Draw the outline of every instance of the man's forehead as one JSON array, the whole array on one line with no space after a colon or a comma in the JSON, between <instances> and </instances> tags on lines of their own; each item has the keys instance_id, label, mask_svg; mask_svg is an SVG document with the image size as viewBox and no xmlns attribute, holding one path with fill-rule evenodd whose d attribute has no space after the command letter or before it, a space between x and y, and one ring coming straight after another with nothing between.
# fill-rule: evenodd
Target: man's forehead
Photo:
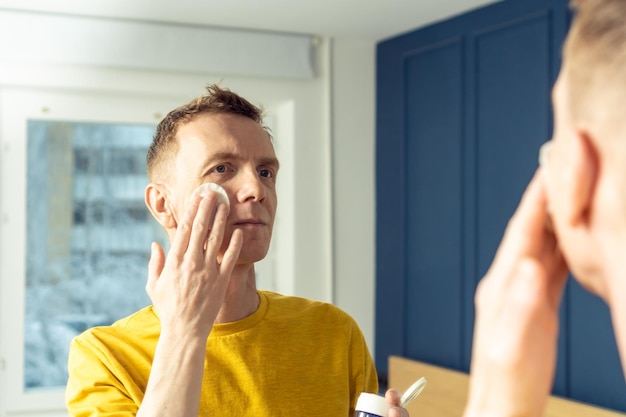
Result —
<instances>
[{"instance_id":1,"label":"man's forehead","mask_svg":"<svg viewBox=\"0 0 626 417\"><path fill-rule=\"evenodd\" d=\"M197 152L203 160L249 158L269 160L276 159L274 147L270 136L261 125L251 119L244 116L224 114L215 114L189 121L186 125L182 126L176 136L176 140L180 152L187 154Z\"/></svg>"},{"instance_id":2,"label":"man's forehead","mask_svg":"<svg viewBox=\"0 0 626 417\"><path fill-rule=\"evenodd\" d=\"M180 127L178 133L184 135L192 133L193 134L201 133L208 136L213 136L217 137L221 135L264 136L270 137L261 124L250 118L242 115L229 113L203 113L195 116Z\"/></svg>"}]
</instances>

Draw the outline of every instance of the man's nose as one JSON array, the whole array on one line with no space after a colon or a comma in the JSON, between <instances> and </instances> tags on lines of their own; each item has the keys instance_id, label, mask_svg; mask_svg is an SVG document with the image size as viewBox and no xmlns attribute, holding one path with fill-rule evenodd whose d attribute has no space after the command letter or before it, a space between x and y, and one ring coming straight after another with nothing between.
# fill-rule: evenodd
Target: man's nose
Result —
<instances>
[{"instance_id":1,"label":"man's nose","mask_svg":"<svg viewBox=\"0 0 626 417\"><path fill-rule=\"evenodd\" d=\"M252 201L262 202L265 198L265 187L257 171L247 172L241 173L239 188L237 195L239 202Z\"/></svg>"}]
</instances>

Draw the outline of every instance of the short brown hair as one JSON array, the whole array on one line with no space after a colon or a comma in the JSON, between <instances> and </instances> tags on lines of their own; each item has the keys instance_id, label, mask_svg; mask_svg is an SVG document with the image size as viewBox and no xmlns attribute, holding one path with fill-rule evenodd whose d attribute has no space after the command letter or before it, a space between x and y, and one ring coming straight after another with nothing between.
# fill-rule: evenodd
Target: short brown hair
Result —
<instances>
[{"instance_id":1,"label":"short brown hair","mask_svg":"<svg viewBox=\"0 0 626 417\"><path fill-rule=\"evenodd\" d=\"M252 104L247 100L231 91L214 84L207 86L207 93L169 112L158 125L152 142L147 153L147 172L149 180L153 181L162 173L162 169L171 159L177 149L176 134L179 127L201 114L235 114L250 118L262 126L269 134L269 130L262 125L263 115L263 109Z\"/></svg>"},{"instance_id":2,"label":"short brown hair","mask_svg":"<svg viewBox=\"0 0 626 417\"><path fill-rule=\"evenodd\" d=\"M564 48L565 66L568 77L567 85L570 96L570 105L573 117L578 118L592 111L599 103L592 98L597 94L606 102L609 98L606 94L617 94L616 98L620 101L626 99L626 0L571 0L571 7L575 10L576 14ZM605 108L613 103L606 103Z\"/></svg>"}]
</instances>

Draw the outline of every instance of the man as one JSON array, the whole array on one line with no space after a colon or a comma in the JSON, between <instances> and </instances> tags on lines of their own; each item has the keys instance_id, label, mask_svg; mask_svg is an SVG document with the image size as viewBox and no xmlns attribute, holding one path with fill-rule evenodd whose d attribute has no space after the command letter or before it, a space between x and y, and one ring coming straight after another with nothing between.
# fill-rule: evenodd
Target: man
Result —
<instances>
[{"instance_id":1,"label":"man","mask_svg":"<svg viewBox=\"0 0 626 417\"><path fill-rule=\"evenodd\" d=\"M609 306L622 362L626 359L626 177L626 36L626 0L580 0L574 2L577 13L565 44L562 69L553 92L555 122L554 139L541 149L541 166L529 185L508 227L492 265L479 286L476 296L477 313L471 370L469 398L464 417L542 416L552 386L556 364L558 312L568 269L582 285L602 298Z\"/></svg>"},{"instance_id":2,"label":"man","mask_svg":"<svg viewBox=\"0 0 626 417\"><path fill-rule=\"evenodd\" d=\"M333 305L256 290L254 264L265 256L269 248L277 201L275 185L279 167L270 136L263 126L261 111L240 96L217 86L210 86L208 94L170 112L159 125L147 156L148 184L145 195L146 206L168 234L171 246L167 257L159 244L153 243L146 289L154 304L110 326L88 330L73 341L70 352L66 401L70 415L77 416L187 416L210 415L243 416L352 416L359 392L377 392L376 372L362 334L352 318ZM216 183L225 190L230 204L219 203L217 193L209 190L206 195L195 195L194 190L204 183ZM389 416L407 416L406 410L394 406ZM398 392L388 392L390 404L398 405Z\"/></svg>"}]
</instances>

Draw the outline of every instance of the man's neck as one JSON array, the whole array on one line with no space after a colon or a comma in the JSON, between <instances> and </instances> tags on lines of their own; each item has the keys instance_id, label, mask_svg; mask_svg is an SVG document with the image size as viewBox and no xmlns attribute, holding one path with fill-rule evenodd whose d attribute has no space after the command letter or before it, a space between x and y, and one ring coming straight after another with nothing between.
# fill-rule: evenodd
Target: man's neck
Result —
<instances>
[{"instance_id":1,"label":"man's neck","mask_svg":"<svg viewBox=\"0 0 626 417\"><path fill-rule=\"evenodd\" d=\"M259 303L259 298L256 287L254 264L248 265L236 265L232 273L230 284L227 290L223 304L215 320L215 324L232 322L240 320L252 314L257 310Z\"/></svg>"}]
</instances>

